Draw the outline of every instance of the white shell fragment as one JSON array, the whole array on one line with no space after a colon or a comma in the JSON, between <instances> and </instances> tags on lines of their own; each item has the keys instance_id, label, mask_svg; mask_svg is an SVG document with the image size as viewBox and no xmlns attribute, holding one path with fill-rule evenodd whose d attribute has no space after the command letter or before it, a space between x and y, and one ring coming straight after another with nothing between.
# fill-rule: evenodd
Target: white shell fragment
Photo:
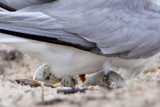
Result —
<instances>
[{"instance_id":1,"label":"white shell fragment","mask_svg":"<svg viewBox=\"0 0 160 107\"><path fill-rule=\"evenodd\" d=\"M54 75L56 74L52 74L51 67L49 65L45 64L41 65L35 72L33 78L33 80L36 80L44 82L51 83L60 82L61 80L61 78L59 78L56 76Z\"/></svg>"},{"instance_id":2,"label":"white shell fragment","mask_svg":"<svg viewBox=\"0 0 160 107\"><path fill-rule=\"evenodd\" d=\"M76 78L70 77L66 77L60 78L56 76L56 75L52 73L52 70L50 66L46 64L44 64L40 66L35 72L33 78L33 80L36 80L49 83L53 84L54 83L61 82L61 85L67 87L75 87L77 83L77 82Z\"/></svg>"}]
</instances>

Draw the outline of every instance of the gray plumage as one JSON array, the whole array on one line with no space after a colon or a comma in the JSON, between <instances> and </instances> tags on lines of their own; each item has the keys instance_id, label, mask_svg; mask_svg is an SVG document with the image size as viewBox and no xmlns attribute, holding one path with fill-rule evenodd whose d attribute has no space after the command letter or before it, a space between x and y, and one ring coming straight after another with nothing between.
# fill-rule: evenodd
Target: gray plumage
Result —
<instances>
[{"instance_id":1,"label":"gray plumage","mask_svg":"<svg viewBox=\"0 0 160 107\"><path fill-rule=\"evenodd\" d=\"M91 73L103 70L106 75L112 67L123 68L127 71L125 78L132 78L137 76L142 72L160 56L157 54L160 50L160 6L156 4L150 0L66 0L60 0L50 3L32 6L13 12L0 12L0 29L13 31L49 37L53 38L73 44L79 45L83 47L90 48L91 52L95 52L102 55L97 55L65 46L41 43L26 43L22 42L18 44L13 42L9 44L19 47L22 51L30 53L33 56L38 58L47 63L52 64L53 73L60 76L71 76L81 74ZM103 57L105 56L115 56L113 57ZM129 59L123 59L121 58L131 58Z\"/></svg>"},{"instance_id":2,"label":"gray plumage","mask_svg":"<svg viewBox=\"0 0 160 107\"><path fill-rule=\"evenodd\" d=\"M20 32L33 34L52 37L61 40L86 47L95 48L99 48L101 54L108 56L116 56L126 58L147 58L159 52L160 50L160 15L160 6L156 4L149 0L87 0L68 0L66 3L66 0L61 0L47 4L32 6L25 8L13 13L7 12L0 12L0 28L3 29L11 30Z\"/></svg>"},{"instance_id":3,"label":"gray plumage","mask_svg":"<svg viewBox=\"0 0 160 107\"><path fill-rule=\"evenodd\" d=\"M21 9L28 6L42 4L47 3L55 0L1 0L0 2L9 6L15 9Z\"/></svg>"}]
</instances>

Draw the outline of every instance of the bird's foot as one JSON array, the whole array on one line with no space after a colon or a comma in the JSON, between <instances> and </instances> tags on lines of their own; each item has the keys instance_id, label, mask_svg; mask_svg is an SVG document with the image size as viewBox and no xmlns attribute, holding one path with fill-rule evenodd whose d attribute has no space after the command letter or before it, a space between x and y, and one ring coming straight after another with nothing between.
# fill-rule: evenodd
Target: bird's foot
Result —
<instances>
[{"instance_id":1,"label":"bird's foot","mask_svg":"<svg viewBox=\"0 0 160 107\"><path fill-rule=\"evenodd\" d=\"M106 75L105 76L104 72L101 72L95 73L88 78L83 84L83 86L94 85L100 85L104 84L110 87L120 88L121 87L125 86L125 80L121 77L122 76L117 73L112 71L111 71Z\"/></svg>"}]
</instances>

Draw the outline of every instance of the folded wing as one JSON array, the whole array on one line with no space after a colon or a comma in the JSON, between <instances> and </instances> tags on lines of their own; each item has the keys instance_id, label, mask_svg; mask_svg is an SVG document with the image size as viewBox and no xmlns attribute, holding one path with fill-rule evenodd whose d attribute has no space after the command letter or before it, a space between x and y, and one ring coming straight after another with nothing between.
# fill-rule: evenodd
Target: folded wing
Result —
<instances>
[{"instance_id":1,"label":"folded wing","mask_svg":"<svg viewBox=\"0 0 160 107\"><path fill-rule=\"evenodd\" d=\"M0 2L11 7L15 9L19 9L29 6L33 5L42 4L54 1L56 0L1 0Z\"/></svg>"},{"instance_id":2,"label":"folded wing","mask_svg":"<svg viewBox=\"0 0 160 107\"><path fill-rule=\"evenodd\" d=\"M3 12L0 13L0 29L19 32L36 35L44 36L52 38L74 44L78 45L92 49L93 48L98 48L103 55L116 56L126 58L147 58L159 52L160 50L160 23L159 18L160 20L160 13L156 10L160 7L158 5L155 12L152 8L152 10L148 9L142 9L138 12L130 10L129 8L125 8L121 3L113 2L113 0L109 0L106 4L106 0L100 0L100 2L93 1L91 5L86 5L86 3L84 5L80 5L74 4L80 7L77 7L72 3L60 8L60 2L34 6L23 9L16 12L11 13ZM61 2L64 1L66 0L61 0ZM57 5L58 9L55 8ZM89 0L84 0L87 2Z\"/></svg>"}]
</instances>

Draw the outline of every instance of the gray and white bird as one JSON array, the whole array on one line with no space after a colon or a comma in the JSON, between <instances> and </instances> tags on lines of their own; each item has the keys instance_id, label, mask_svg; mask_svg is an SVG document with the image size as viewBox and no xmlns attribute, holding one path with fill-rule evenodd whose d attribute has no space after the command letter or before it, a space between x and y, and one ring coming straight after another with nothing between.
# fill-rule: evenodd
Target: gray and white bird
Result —
<instances>
[{"instance_id":1,"label":"gray and white bird","mask_svg":"<svg viewBox=\"0 0 160 107\"><path fill-rule=\"evenodd\" d=\"M137 76L146 70L148 66L154 62L159 56L160 46L160 5L159 5L151 0L66 0L58 0L54 2L41 5L32 6L19 10L15 12L0 12L0 42L12 45L34 57L39 59L44 62L50 64L52 69L52 73L59 77L68 77L76 75L92 73L97 73L88 81L93 83L102 79L100 71L103 71L106 76L112 67L121 68L125 69L125 79L129 78L133 78ZM28 38L26 39L22 39L17 37ZM8 34L10 35L4 35L4 33ZM35 41L38 40L39 42Z\"/></svg>"}]
</instances>

